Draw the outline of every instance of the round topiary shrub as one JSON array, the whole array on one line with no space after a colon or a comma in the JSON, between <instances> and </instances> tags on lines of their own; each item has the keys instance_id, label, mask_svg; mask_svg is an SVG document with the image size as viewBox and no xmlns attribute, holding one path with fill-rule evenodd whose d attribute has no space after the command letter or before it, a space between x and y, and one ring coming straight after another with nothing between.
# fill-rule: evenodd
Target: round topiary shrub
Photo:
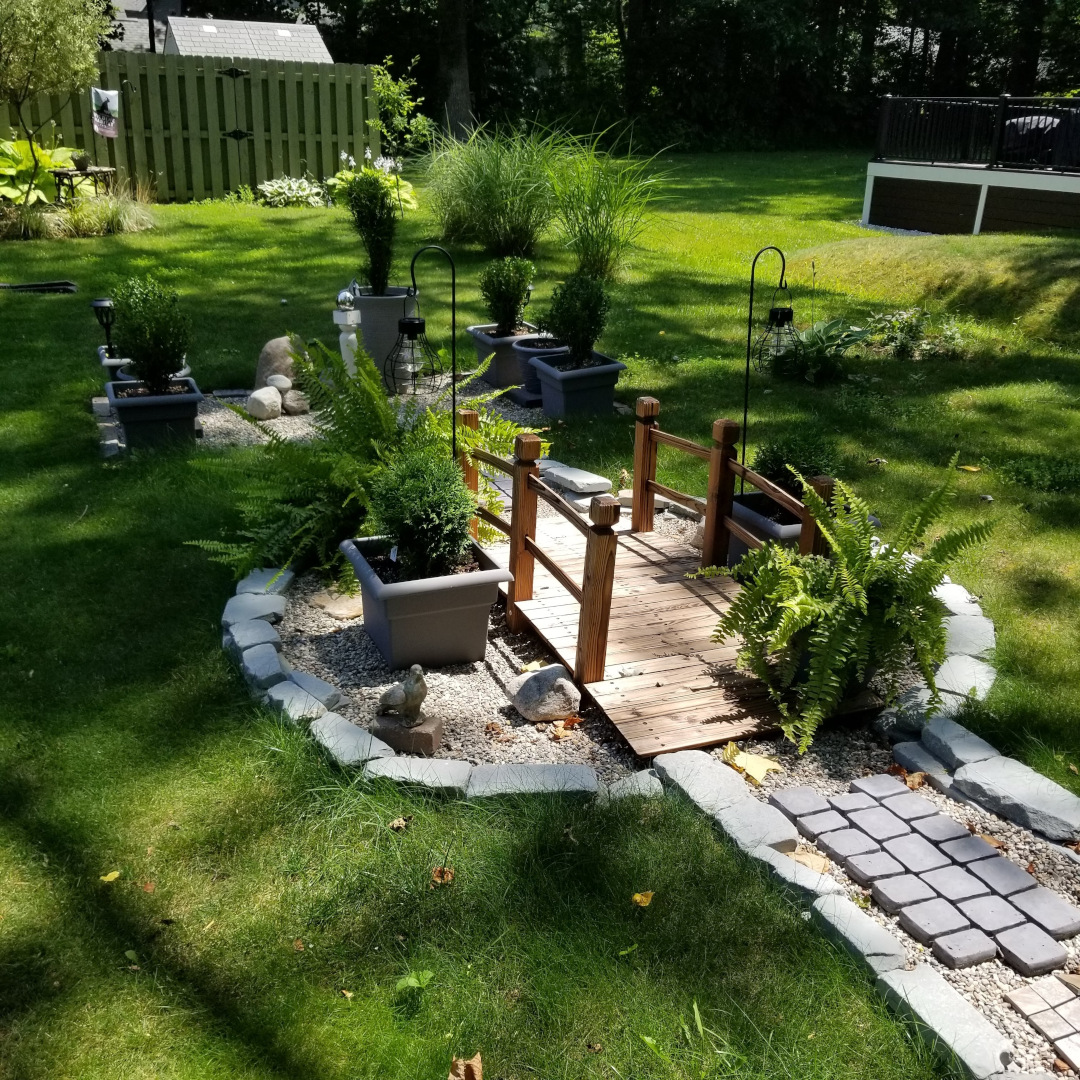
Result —
<instances>
[{"instance_id":1,"label":"round topiary shrub","mask_svg":"<svg viewBox=\"0 0 1080 1080\"><path fill-rule=\"evenodd\" d=\"M167 394L173 374L183 368L191 334L191 321L179 306L179 296L177 291L164 287L150 275L143 278L133 277L122 282L112 291L116 318L115 341L121 355L130 358L133 372L153 394Z\"/></svg>"}]
</instances>

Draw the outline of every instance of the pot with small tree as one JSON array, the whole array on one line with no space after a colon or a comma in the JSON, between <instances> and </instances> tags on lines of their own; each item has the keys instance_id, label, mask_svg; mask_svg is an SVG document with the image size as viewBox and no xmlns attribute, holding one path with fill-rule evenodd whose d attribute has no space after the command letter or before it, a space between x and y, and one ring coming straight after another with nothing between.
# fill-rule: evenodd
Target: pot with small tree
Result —
<instances>
[{"instance_id":1,"label":"pot with small tree","mask_svg":"<svg viewBox=\"0 0 1080 1080\"><path fill-rule=\"evenodd\" d=\"M510 256L490 262L482 271L479 282L481 294L492 322L467 327L475 342L478 358L482 364L490 356L491 361L483 376L484 380L495 387L521 386L537 378L525 359L513 349L514 342L523 336L536 330L534 325L525 321L524 312L530 300L536 269L533 263L525 258ZM539 396L540 388L537 382L533 396Z\"/></svg>"},{"instance_id":2,"label":"pot with small tree","mask_svg":"<svg viewBox=\"0 0 1080 1080\"><path fill-rule=\"evenodd\" d=\"M490 609L497 598L500 583L513 580L508 570L480 568L480 550L470 538L470 524L476 512L475 496L467 489L462 472L441 440L421 434L409 441L372 484L368 524L376 535L343 541L339 547L351 564L361 587L365 629L392 671L418 664L428 667L482 661L486 651Z\"/></svg>"},{"instance_id":3,"label":"pot with small tree","mask_svg":"<svg viewBox=\"0 0 1080 1080\"><path fill-rule=\"evenodd\" d=\"M545 340L553 341L566 350L559 352L555 344L546 357L533 355L529 362L540 378L544 413L554 417L575 413L611 413L614 403L614 389L620 373L627 366L593 349L604 330L609 306L609 300L603 285L594 278L579 272L555 287L549 309L540 322L540 330L550 335L549 339L524 338L514 344L515 349L534 347Z\"/></svg>"},{"instance_id":4,"label":"pot with small tree","mask_svg":"<svg viewBox=\"0 0 1080 1080\"><path fill-rule=\"evenodd\" d=\"M193 378L173 374L183 368L191 333L190 319L180 308L178 294L149 277L124 280L114 291L113 300L116 314L115 337L119 352L129 358L134 380L107 382L106 395L124 429L126 445L130 448L155 446L170 440L195 440L198 406L203 398Z\"/></svg>"}]
</instances>

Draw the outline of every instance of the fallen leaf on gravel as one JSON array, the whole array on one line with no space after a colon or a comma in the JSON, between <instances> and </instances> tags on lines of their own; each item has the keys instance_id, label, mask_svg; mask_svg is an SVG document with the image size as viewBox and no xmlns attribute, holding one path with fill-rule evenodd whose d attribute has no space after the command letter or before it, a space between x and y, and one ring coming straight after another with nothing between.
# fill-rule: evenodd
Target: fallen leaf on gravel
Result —
<instances>
[{"instance_id":1,"label":"fallen leaf on gravel","mask_svg":"<svg viewBox=\"0 0 1080 1080\"><path fill-rule=\"evenodd\" d=\"M906 779L908 774L906 769L899 764L894 762L887 767L886 772L891 775L897 776L901 779Z\"/></svg>"},{"instance_id":2,"label":"fallen leaf on gravel","mask_svg":"<svg viewBox=\"0 0 1080 1080\"><path fill-rule=\"evenodd\" d=\"M448 885L453 881L455 873L453 867L440 866L434 868L431 873L431 879L430 888Z\"/></svg>"},{"instance_id":3,"label":"fallen leaf on gravel","mask_svg":"<svg viewBox=\"0 0 1080 1080\"><path fill-rule=\"evenodd\" d=\"M644 908L649 906L654 895L653 891L646 891L633 894L631 898L633 903L638 906Z\"/></svg>"},{"instance_id":4,"label":"fallen leaf on gravel","mask_svg":"<svg viewBox=\"0 0 1080 1080\"><path fill-rule=\"evenodd\" d=\"M121 871L115 870L101 876L100 880L107 883L110 883L116 880L121 876Z\"/></svg>"},{"instance_id":5,"label":"fallen leaf on gravel","mask_svg":"<svg viewBox=\"0 0 1080 1080\"><path fill-rule=\"evenodd\" d=\"M1034 877L1036 872L1036 870L1033 862L1029 862L1029 863L1025 869L1028 874Z\"/></svg>"},{"instance_id":6,"label":"fallen leaf on gravel","mask_svg":"<svg viewBox=\"0 0 1080 1080\"><path fill-rule=\"evenodd\" d=\"M867 896L860 894L856 894L853 898L856 905L861 908L865 909L869 909L871 905L870 900Z\"/></svg>"},{"instance_id":7,"label":"fallen leaf on gravel","mask_svg":"<svg viewBox=\"0 0 1080 1080\"><path fill-rule=\"evenodd\" d=\"M997 838L986 834L975 834L991 846L997 849L1005 849L1007 845L1004 842Z\"/></svg>"},{"instance_id":8,"label":"fallen leaf on gravel","mask_svg":"<svg viewBox=\"0 0 1080 1080\"><path fill-rule=\"evenodd\" d=\"M755 786L759 786L769 771L784 771L776 760L761 755L745 753L738 748L737 744L732 742L725 745L722 755L722 760L737 771L744 774Z\"/></svg>"},{"instance_id":9,"label":"fallen leaf on gravel","mask_svg":"<svg viewBox=\"0 0 1080 1080\"><path fill-rule=\"evenodd\" d=\"M565 729L565 722L561 720L553 722L550 730L548 734L549 738L553 741L558 741L568 737L573 733Z\"/></svg>"},{"instance_id":10,"label":"fallen leaf on gravel","mask_svg":"<svg viewBox=\"0 0 1080 1080\"><path fill-rule=\"evenodd\" d=\"M523 665L520 668L521 673L526 673L540 670L545 666L543 662L539 660L535 660Z\"/></svg>"},{"instance_id":11,"label":"fallen leaf on gravel","mask_svg":"<svg viewBox=\"0 0 1080 1080\"><path fill-rule=\"evenodd\" d=\"M904 777L904 781L907 787L911 790L916 790L922 787L927 781L927 774L924 772L913 772L908 774Z\"/></svg>"},{"instance_id":12,"label":"fallen leaf on gravel","mask_svg":"<svg viewBox=\"0 0 1080 1080\"><path fill-rule=\"evenodd\" d=\"M470 1060L453 1058L448 1080L482 1080L482 1065L481 1056L479 1052Z\"/></svg>"},{"instance_id":13,"label":"fallen leaf on gravel","mask_svg":"<svg viewBox=\"0 0 1080 1080\"><path fill-rule=\"evenodd\" d=\"M583 722L583 718L580 716L575 714L566 718L562 721L563 725L566 729L570 729L578 725Z\"/></svg>"},{"instance_id":14,"label":"fallen leaf on gravel","mask_svg":"<svg viewBox=\"0 0 1080 1080\"><path fill-rule=\"evenodd\" d=\"M484 730L486 734L493 736L498 736L503 734L503 727L497 722L492 722L486 723Z\"/></svg>"},{"instance_id":15,"label":"fallen leaf on gravel","mask_svg":"<svg viewBox=\"0 0 1080 1080\"><path fill-rule=\"evenodd\" d=\"M413 819L413 815L406 815L408 816L399 817L390 822L388 827L393 831L397 832L401 832L408 828Z\"/></svg>"},{"instance_id":16,"label":"fallen leaf on gravel","mask_svg":"<svg viewBox=\"0 0 1080 1080\"><path fill-rule=\"evenodd\" d=\"M345 999L350 1000L353 998L353 992L345 989L341 989L340 992Z\"/></svg>"},{"instance_id":17,"label":"fallen leaf on gravel","mask_svg":"<svg viewBox=\"0 0 1080 1080\"><path fill-rule=\"evenodd\" d=\"M1060 1058L1054 1058L1053 1067L1056 1072L1065 1073L1071 1070L1069 1064Z\"/></svg>"},{"instance_id":18,"label":"fallen leaf on gravel","mask_svg":"<svg viewBox=\"0 0 1080 1080\"><path fill-rule=\"evenodd\" d=\"M831 865L829 859L815 852L803 850L792 851L786 854L795 861L821 874L827 873Z\"/></svg>"},{"instance_id":19,"label":"fallen leaf on gravel","mask_svg":"<svg viewBox=\"0 0 1080 1080\"><path fill-rule=\"evenodd\" d=\"M304 951L305 947L301 939L298 938L294 940L293 945L294 950L298 952Z\"/></svg>"},{"instance_id":20,"label":"fallen leaf on gravel","mask_svg":"<svg viewBox=\"0 0 1080 1080\"><path fill-rule=\"evenodd\" d=\"M142 887L144 893L150 894L154 893L156 887L154 882L146 882Z\"/></svg>"}]
</instances>

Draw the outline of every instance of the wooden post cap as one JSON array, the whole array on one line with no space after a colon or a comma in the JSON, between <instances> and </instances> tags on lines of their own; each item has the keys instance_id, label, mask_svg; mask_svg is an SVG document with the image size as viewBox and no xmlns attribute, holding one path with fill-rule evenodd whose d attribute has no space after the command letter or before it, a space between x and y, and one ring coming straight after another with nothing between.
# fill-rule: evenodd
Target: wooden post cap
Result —
<instances>
[{"instance_id":1,"label":"wooden post cap","mask_svg":"<svg viewBox=\"0 0 1080 1080\"><path fill-rule=\"evenodd\" d=\"M652 419L658 416L660 404L658 400L652 397L646 396L642 396L637 399L636 404L636 417L641 420Z\"/></svg>"},{"instance_id":2,"label":"wooden post cap","mask_svg":"<svg viewBox=\"0 0 1080 1080\"><path fill-rule=\"evenodd\" d=\"M461 408L457 411L458 421L464 426L474 429L478 428L479 420L479 414L476 410Z\"/></svg>"},{"instance_id":3,"label":"wooden post cap","mask_svg":"<svg viewBox=\"0 0 1080 1080\"><path fill-rule=\"evenodd\" d=\"M712 434L714 442L724 445L732 445L738 441L740 425L736 421L725 419L714 420Z\"/></svg>"},{"instance_id":4,"label":"wooden post cap","mask_svg":"<svg viewBox=\"0 0 1080 1080\"><path fill-rule=\"evenodd\" d=\"M534 462L539 459L541 451L541 441L538 435L531 433L523 433L516 436L514 447L514 456L518 461L527 462Z\"/></svg>"},{"instance_id":5,"label":"wooden post cap","mask_svg":"<svg viewBox=\"0 0 1080 1080\"><path fill-rule=\"evenodd\" d=\"M621 505L617 499L609 495L594 496L590 502L589 517L593 524L601 526L611 527L620 520L621 510Z\"/></svg>"}]
</instances>

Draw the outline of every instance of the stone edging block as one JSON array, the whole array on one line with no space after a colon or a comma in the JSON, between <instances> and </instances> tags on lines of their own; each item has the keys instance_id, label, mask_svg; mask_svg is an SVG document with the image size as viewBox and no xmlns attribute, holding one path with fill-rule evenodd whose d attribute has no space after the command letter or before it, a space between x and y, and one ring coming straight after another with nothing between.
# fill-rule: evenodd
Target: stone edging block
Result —
<instances>
[{"instance_id":1,"label":"stone edging block","mask_svg":"<svg viewBox=\"0 0 1080 1080\"><path fill-rule=\"evenodd\" d=\"M828 895L818 899L811 907L812 916L825 935L841 946L876 975L904 967L906 960L904 947L895 936L843 895Z\"/></svg>"},{"instance_id":2,"label":"stone edging block","mask_svg":"<svg viewBox=\"0 0 1080 1080\"><path fill-rule=\"evenodd\" d=\"M466 791L466 798L477 798L524 794L555 794L589 796L597 794L598 787L597 775L591 767L579 764L506 764L484 764L473 766Z\"/></svg>"}]
</instances>

